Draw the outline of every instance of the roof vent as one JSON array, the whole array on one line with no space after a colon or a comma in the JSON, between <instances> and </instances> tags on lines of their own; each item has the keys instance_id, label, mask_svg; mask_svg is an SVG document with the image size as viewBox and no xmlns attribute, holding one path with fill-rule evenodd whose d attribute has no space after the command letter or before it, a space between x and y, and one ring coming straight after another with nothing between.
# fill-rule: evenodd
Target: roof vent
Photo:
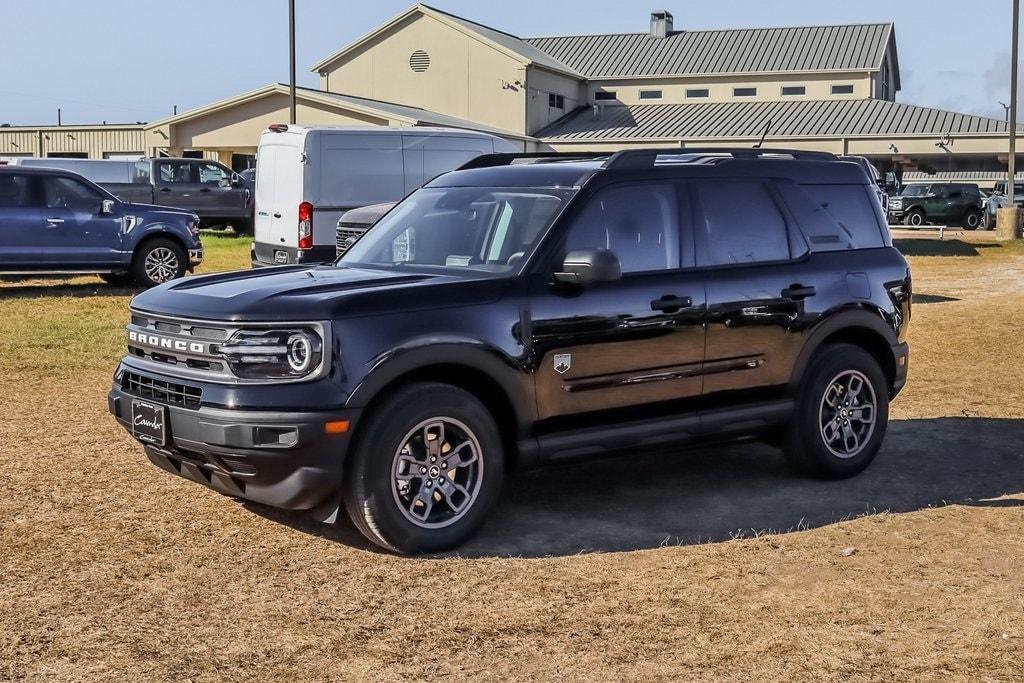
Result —
<instances>
[{"instance_id":1,"label":"roof vent","mask_svg":"<svg viewBox=\"0 0 1024 683\"><path fill-rule=\"evenodd\" d=\"M668 10L657 10L651 13L650 22L650 33L651 37L661 39L665 38L673 32L673 16Z\"/></svg>"},{"instance_id":2,"label":"roof vent","mask_svg":"<svg viewBox=\"0 0 1024 683\"><path fill-rule=\"evenodd\" d=\"M424 72L430 67L430 58L427 52L423 50L416 50L411 55L409 59L409 64L412 71L419 73Z\"/></svg>"}]
</instances>

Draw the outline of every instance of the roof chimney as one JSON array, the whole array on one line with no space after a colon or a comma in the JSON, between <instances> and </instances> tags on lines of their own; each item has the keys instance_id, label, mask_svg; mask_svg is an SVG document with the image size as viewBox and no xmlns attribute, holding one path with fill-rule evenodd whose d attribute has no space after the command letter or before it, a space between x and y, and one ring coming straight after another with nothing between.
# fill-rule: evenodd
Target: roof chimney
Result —
<instances>
[{"instance_id":1,"label":"roof chimney","mask_svg":"<svg viewBox=\"0 0 1024 683\"><path fill-rule=\"evenodd\" d=\"M657 10L651 13L650 20L650 35L654 38L665 38L673 32L673 16L668 10Z\"/></svg>"}]
</instances>

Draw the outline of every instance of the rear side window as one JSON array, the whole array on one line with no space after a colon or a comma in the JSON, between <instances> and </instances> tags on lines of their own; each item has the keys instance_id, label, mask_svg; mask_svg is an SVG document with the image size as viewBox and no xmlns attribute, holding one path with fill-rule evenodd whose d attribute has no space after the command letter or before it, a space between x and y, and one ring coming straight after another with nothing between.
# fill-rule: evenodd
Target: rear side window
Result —
<instances>
[{"instance_id":1,"label":"rear side window","mask_svg":"<svg viewBox=\"0 0 1024 683\"><path fill-rule=\"evenodd\" d=\"M696 227L698 251L698 265L708 266L788 260L791 256L789 234L785 218L765 185L757 181L735 182L697 182L695 187L700 213Z\"/></svg>"},{"instance_id":2,"label":"rear side window","mask_svg":"<svg viewBox=\"0 0 1024 683\"><path fill-rule=\"evenodd\" d=\"M18 175L0 174L0 209L5 208L24 208L30 206L30 185L28 176Z\"/></svg>"},{"instance_id":3,"label":"rear side window","mask_svg":"<svg viewBox=\"0 0 1024 683\"><path fill-rule=\"evenodd\" d=\"M877 201L867 186L852 184L818 185L801 185L779 182L778 187L807 237L811 251L819 252L850 249L883 247L884 243L876 209Z\"/></svg>"}]
</instances>

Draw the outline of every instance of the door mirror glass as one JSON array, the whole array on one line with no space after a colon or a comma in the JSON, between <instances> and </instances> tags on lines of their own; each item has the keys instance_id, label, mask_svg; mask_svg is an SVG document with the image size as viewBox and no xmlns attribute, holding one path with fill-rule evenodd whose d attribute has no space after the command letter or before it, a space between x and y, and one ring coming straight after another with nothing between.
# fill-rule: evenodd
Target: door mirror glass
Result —
<instances>
[{"instance_id":1,"label":"door mirror glass","mask_svg":"<svg viewBox=\"0 0 1024 683\"><path fill-rule=\"evenodd\" d=\"M569 252L564 259L561 272L554 273L555 280L559 282L582 285L603 282L615 281L621 279L621 267L618 257L611 251L607 249L588 249Z\"/></svg>"},{"instance_id":2,"label":"door mirror glass","mask_svg":"<svg viewBox=\"0 0 1024 683\"><path fill-rule=\"evenodd\" d=\"M114 213L115 205L115 201L110 199L104 199L101 203L101 211L100 211L102 215L109 215Z\"/></svg>"}]
</instances>

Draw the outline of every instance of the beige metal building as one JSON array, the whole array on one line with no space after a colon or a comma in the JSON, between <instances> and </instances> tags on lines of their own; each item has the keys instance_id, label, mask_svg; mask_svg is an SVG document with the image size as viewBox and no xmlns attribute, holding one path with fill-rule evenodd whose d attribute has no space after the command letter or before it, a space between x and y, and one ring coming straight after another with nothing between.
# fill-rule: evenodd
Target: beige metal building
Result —
<instances>
[{"instance_id":1,"label":"beige metal building","mask_svg":"<svg viewBox=\"0 0 1024 683\"><path fill-rule=\"evenodd\" d=\"M895 102L901 83L895 31L891 23L722 30L688 30L665 11L652 12L647 32L522 38L425 5L415 5L314 65L320 89L300 88L298 94L298 122L305 124L400 126L439 125L473 129L500 135L528 149L601 150L640 146L750 145L764 137L765 144L867 155L881 167L922 172L996 172L1007 162L1007 126L1003 121ZM251 162L260 133L271 122L288 121L288 87L275 84L143 126L97 127L81 148L93 157L138 150L148 154L200 153L238 167ZM0 129L0 157L12 152L53 154L71 147L68 128ZM48 136L40 147L39 131Z\"/></svg>"}]
</instances>

